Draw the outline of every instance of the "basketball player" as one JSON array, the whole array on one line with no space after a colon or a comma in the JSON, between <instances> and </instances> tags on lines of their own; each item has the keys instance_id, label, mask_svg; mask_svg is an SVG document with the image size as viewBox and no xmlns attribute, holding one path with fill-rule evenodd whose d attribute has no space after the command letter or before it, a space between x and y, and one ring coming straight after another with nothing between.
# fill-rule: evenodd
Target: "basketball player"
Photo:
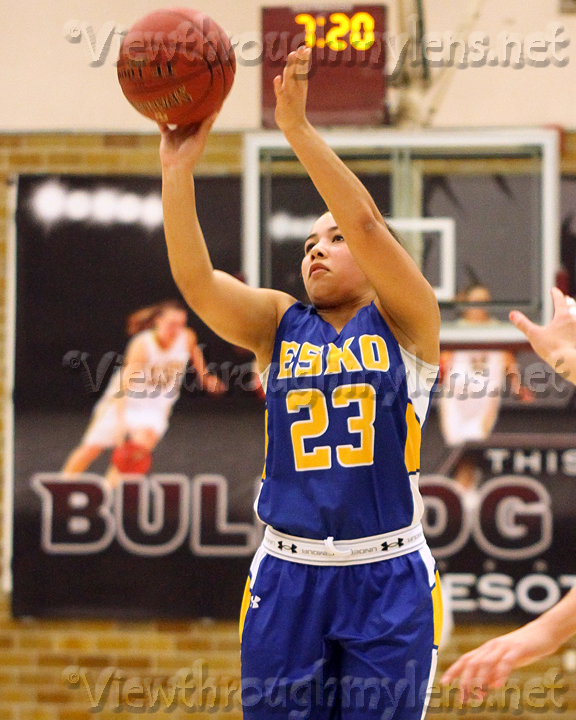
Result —
<instances>
[{"instance_id":1,"label":"basketball player","mask_svg":"<svg viewBox=\"0 0 576 720\"><path fill-rule=\"evenodd\" d=\"M68 474L84 472L105 449L120 445L127 438L151 452L166 432L171 411L178 398L188 362L194 367L203 388L210 392L220 393L224 390L222 384L216 376L207 373L203 355L197 344L195 332L187 326L187 309L179 301L167 301L133 313L128 319L127 332L132 338L128 346L123 366L114 372L102 397L95 406L90 423L79 446L72 451L61 472Z\"/></svg>"},{"instance_id":2,"label":"basketball player","mask_svg":"<svg viewBox=\"0 0 576 720\"><path fill-rule=\"evenodd\" d=\"M572 588L558 604L530 623L512 632L489 641L472 651L465 654L448 669L442 678L442 683L449 684L458 678L463 700L467 699L472 691L477 696L491 688L504 685L511 672L553 653L576 632L576 588ZM576 384L576 302L562 293L557 287L552 292L554 303L554 318L545 328L534 324L520 312L514 310L510 315L510 319L526 336L537 354L565 378Z\"/></svg>"},{"instance_id":3,"label":"basketball player","mask_svg":"<svg viewBox=\"0 0 576 720\"><path fill-rule=\"evenodd\" d=\"M507 350L460 349L441 352L441 391L438 408L442 435L447 446L451 448L463 446L465 443L486 440L491 434L498 417L502 396L509 378L511 383L511 391L525 401L532 399L529 391L521 386L515 356ZM478 468L464 457L456 467L454 478L463 490L472 492L478 485ZM484 326L496 323L485 307L473 305L464 309L459 324L467 326ZM488 288L480 284L476 284L466 290L463 300L472 304L491 302L491 294Z\"/></svg>"},{"instance_id":4,"label":"basketball player","mask_svg":"<svg viewBox=\"0 0 576 720\"><path fill-rule=\"evenodd\" d=\"M305 113L309 49L291 53L282 75L274 80L277 122L328 207L305 240L302 276L312 305L307 307L281 291L251 288L212 267L196 213L193 174L214 116L199 127L174 129L160 124L165 232L173 275L192 309L224 339L254 351L266 393L267 462L256 511L267 526L264 542L254 558L241 611L242 699L245 719L282 717L421 720L435 666L441 619L439 579L420 524L423 506L418 489L420 437L438 370L440 313L432 288L391 233L367 190L307 121Z\"/></svg>"}]
</instances>

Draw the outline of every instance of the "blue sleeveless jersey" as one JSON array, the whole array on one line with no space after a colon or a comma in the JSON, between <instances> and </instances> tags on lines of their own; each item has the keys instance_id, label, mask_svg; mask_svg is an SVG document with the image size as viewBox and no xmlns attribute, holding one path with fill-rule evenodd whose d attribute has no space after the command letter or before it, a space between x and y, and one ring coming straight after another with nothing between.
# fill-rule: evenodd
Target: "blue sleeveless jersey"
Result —
<instances>
[{"instance_id":1,"label":"blue sleeveless jersey","mask_svg":"<svg viewBox=\"0 0 576 720\"><path fill-rule=\"evenodd\" d=\"M374 303L360 309L339 333L311 307L296 302L285 313L278 327L267 381L266 460L257 510L262 521L285 533L308 538L346 540L395 531L418 522L423 510L418 488L421 434L438 368L418 361L399 345Z\"/></svg>"}]
</instances>

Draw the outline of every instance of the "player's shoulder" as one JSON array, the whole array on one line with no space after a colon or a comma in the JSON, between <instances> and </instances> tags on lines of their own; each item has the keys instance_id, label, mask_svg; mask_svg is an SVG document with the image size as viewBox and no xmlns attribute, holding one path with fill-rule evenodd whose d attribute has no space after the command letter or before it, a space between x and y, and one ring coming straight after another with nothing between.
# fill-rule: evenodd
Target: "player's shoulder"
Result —
<instances>
[{"instance_id":1,"label":"player's shoulder","mask_svg":"<svg viewBox=\"0 0 576 720\"><path fill-rule=\"evenodd\" d=\"M262 290L268 294L270 300L274 305L276 313L276 328L278 328L288 309L299 303L293 296L285 292L273 289L264 289Z\"/></svg>"},{"instance_id":2,"label":"player's shoulder","mask_svg":"<svg viewBox=\"0 0 576 720\"><path fill-rule=\"evenodd\" d=\"M389 333L389 339L393 338L400 351L404 350L426 364L432 367L438 367L440 362L440 353L439 338L436 338L434 342L425 343L408 334L393 318L387 311L378 298L372 304L372 317L378 316L381 321L387 329Z\"/></svg>"},{"instance_id":3,"label":"player's shoulder","mask_svg":"<svg viewBox=\"0 0 576 720\"><path fill-rule=\"evenodd\" d=\"M289 326L295 325L303 328L312 317L318 314L316 308L311 304L306 304L290 296L290 301L283 304L277 318L277 332L284 330Z\"/></svg>"},{"instance_id":4,"label":"player's shoulder","mask_svg":"<svg viewBox=\"0 0 576 720\"><path fill-rule=\"evenodd\" d=\"M289 294L283 291L272 289L271 288L264 290L268 293L271 300L274 304L279 315L283 314L290 306L297 302L296 298Z\"/></svg>"}]
</instances>

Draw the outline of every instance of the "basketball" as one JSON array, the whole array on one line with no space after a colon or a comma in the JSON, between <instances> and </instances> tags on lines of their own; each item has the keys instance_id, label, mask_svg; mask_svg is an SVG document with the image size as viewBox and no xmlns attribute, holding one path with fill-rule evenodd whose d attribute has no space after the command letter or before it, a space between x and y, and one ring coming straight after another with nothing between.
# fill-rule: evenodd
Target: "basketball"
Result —
<instances>
[{"instance_id":1,"label":"basketball","mask_svg":"<svg viewBox=\"0 0 576 720\"><path fill-rule=\"evenodd\" d=\"M141 445L128 440L114 450L112 457L112 463L120 473L134 474L145 474L150 468L152 459L150 451Z\"/></svg>"},{"instance_id":2,"label":"basketball","mask_svg":"<svg viewBox=\"0 0 576 720\"><path fill-rule=\"evenodd\" d=\"M220 26L205 14L194 10L177 8L154 11L135 23L126 35L121 45L117 69L119 82L124 95L136 110L152 120L183 126L199 123L215 112L219 111L233 84L236 67L235 55L229 39Z\"/></svg>"}]
</instances>

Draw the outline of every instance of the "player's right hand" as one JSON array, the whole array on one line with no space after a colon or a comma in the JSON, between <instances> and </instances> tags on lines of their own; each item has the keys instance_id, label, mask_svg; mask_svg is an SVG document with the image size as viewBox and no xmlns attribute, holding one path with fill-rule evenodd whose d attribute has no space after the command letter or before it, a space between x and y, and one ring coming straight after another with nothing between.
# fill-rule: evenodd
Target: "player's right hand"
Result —
<instances>
[{"instance_id":1,"label":"player's right hand","mask_svg":"<svg viewBox=\"0 0 576 720\"><path fill-rule=\"evenodd\" d=\"M576 347L576 301L572 298L565 295L557 288L552 288L552 294L554 305L554 317L548 325L542 327L530 321L523 313L516 311L510 312L510 318L514 325L524 333L537 354L555 370L574 382L576 375L575 351Z\"/></svg>"},{"instance_id":2,"label":"player's right hand","mask_svg":"<svg viewBox=\"0 0 576 720\"><path fill-rule=\"evenodd\" d=\"M187 126L181 126L171 129L167 123L157 122L161 134L160 155L163 168L176 167L186 170L192 171L202 155L209 132L218 114L214 113L201 123Z\"/></svg>"}]
</instances>

